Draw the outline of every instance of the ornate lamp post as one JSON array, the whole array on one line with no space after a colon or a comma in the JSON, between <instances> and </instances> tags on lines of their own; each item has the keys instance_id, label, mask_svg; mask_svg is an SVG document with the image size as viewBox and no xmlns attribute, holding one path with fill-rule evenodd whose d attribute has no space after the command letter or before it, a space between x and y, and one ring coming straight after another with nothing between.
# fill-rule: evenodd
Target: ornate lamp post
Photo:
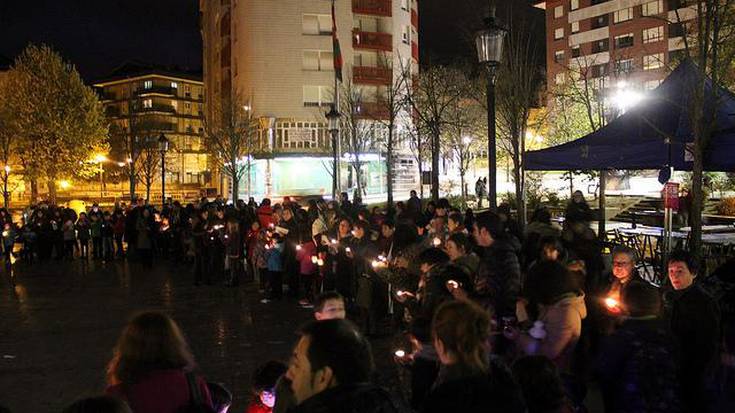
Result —
<instances>
[{"instance_id":1,"label":"ornate lamp post","mask_svg":"<svg viewBox=\"0 0 735 413\"><path fill-rule=\"evenodd\" d=\"M5 208L9 208L9 202L10 194L8 191L8 186L9 176L11 169L10 165L5 165L4 168L4 177L3 181L4 186L3 190L4 206Z\"/></svg>"},{"instance_id":2,"label":"ornate lamp post","mask_svg":"<svg viewBox=\"0 0 735 413\"><path fill-rule=\"evenodd\" d=\"M332 195L332 199L335 200L339 193L340 178L338 148L338 139L340 114L336 109L334 105L332 105L330 111L325 114L328 121L328 130L330 131L332 138L333 162L333 172Z\"/></svg>"},{"instance_id":3,"label":"ornate lamp post","mask_svg":"<svg viewBox=\"0 0 735 413\"><path fill-rule=\"evenodd\" d=\"M496 168L497 164L496 147L495 102L495 85L497 68L502 60L504 38L506 34L507 30L497 25L495 18L495 6L493 2L490 5L490 15L485 21L485 28L477 32L475 38L478 57L479 62L486 66L488 78L487 80L488 156L488 192L490 208L494 210L497 206L497 173Z\"/></svg>"},{"instance_id":4,"label":"ornate lamp post","mask_svg":"<svg viewBox=\"0 0 735 413\"><path fill-rule=\"evenodd\" d=\"M161 154L161 177L162 189L161 187L162 195L162 210L165 206L165 157L166 153L169 149L169 141L163 133L161 133L158 140L159 150Z\"/></svg>"}]
</instances>

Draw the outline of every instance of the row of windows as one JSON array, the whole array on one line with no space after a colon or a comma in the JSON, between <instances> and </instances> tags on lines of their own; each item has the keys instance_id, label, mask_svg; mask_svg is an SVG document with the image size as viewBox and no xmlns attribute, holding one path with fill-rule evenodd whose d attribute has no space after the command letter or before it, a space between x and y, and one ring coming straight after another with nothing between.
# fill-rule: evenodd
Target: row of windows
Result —
<instances>
[{"instance_id":1,"label":"row of windows","mask_svg":"<svg viewBox=\"0 0 735 413\"><path fill-rule=\"evenodd\" d=\"M657 15L663 12L663 0L653 0L641 5L641 16L652 16ZM620 23L632 20L634 17L634 12L633 7L629 7L613 12L613 23ZM609 26L609 14L605 14L591 18L591 30ZM554 40L561 40L564 36L564 27L555 29L554 34ZM571 22L571 32L574 34L580 31L579 21ZM554 11L555 18L563 16L563 6L557 6Z\"/></svg>"},{"instance_id":2,"label":"row of windows","mask_svg":"<svg viewBox=\"0 0 735 413\"><path fill-rule=\"evenodd\" d=\"M641 5L641 16L652 16L660 14L664 11L663 4L663 0L651 0ZM633 18L633 6L614 12L614 22L618 23L630 20ZM564 16L564 6L560 5L554 8L554 18L560 18ZM571 0L570 5L570 12L579 9L579 0Z\"/></svg>"},{"instance_id":3,"label":"row of windows","mask_svg":"<svg viewBox=\"0 0 735 413\"><path fill-rule=\"evenodd\" d=\"M664 40L664 26L657 26L655 27L642 30L642 40L644 44L654 43ZM614 42L615 48L620 49L630 47L634 45L634 33L628 33L614 37ZM593 42L592 45L591 50L593 54L609 51L609 39L604 39ZM579 45L571 46L572 57L576 58L581 55L581 49ZM564 51L555 51L555 62L560 63L564 60Z\"/></svg>"},{"instance_id":4,"label":"row of windows","mask_svg":"<svg viewBox=\"0 0 735 413\"><path fill-rule=\"evenodd\" d=\"M656 70L664 67L665 63L665 57L664 53L654 53L656 54L644 55L642 61L642 69L645 71ZM618 75L623 75L632 73L636 68L636 62L634 58L622 58L614 61L614 72ZM589 78L597 78L604 77L609 75L610 65L607 63L592 65L589 68ZM563 73L561 73L556 75L555 80L557 84L563 83L564 79ZM563 60L563 51L560 57Z\"/></svg>"}]
</instances>

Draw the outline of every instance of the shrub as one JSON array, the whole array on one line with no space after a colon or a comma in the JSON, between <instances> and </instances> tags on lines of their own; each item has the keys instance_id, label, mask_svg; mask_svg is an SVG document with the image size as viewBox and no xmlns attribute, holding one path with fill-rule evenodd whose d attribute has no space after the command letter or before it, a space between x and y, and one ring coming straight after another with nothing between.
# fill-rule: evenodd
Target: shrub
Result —
<instances>
[{"instance_id":1,"label":"shrub","mask_svg":"<svg viewBox=\"0 0 735 413\"><path fill-rule=\"evenodd\" d=\"M718 214L722 215L731 216L735 216L735 197L728 197L722 199L717 205Z\"/></svg>"}]
</instances>

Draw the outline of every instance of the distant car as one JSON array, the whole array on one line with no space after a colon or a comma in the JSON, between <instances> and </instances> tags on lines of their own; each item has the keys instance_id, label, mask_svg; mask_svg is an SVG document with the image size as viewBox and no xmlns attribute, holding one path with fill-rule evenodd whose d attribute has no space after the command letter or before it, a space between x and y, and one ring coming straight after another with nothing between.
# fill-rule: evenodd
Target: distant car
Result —
<instances>
[{"instance_id":1,"label":"distant car","mask_svg":"<svg viewBox=\"0 0 735 413\"><path fill-rule=\"evenodd\" d=\"M67 203L67 208L69 208L75 211L77 215L77 216L82 212L87 212L87 206L86 201L82 200L72 200Z\"/></svg>"}]
</instances>

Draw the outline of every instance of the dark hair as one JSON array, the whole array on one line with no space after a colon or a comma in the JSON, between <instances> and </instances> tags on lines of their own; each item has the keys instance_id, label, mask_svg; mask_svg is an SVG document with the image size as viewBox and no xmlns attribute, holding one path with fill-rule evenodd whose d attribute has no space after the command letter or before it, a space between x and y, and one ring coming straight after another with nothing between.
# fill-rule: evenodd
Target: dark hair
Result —
<instances>
[{"instance_id":1,"label":"dark hair","mask_svg":"<svg viewBox=\"0 0 735 413\"><path fill-rule=\"evenodd\" d=\"M699 270L699 263L693 255L687 251L683 250L674 250L670 255L668 260L668 264L675 262L683 262L687 267L689 271L693 274L697 274Z\"/></svg>"},{"instance_id":2,"label":"dark hair","mask_svg":"<svg viewBox=\"0 0 735 413\"><path fill-rule=\"evenodd\" d=\"M396 227L395 222L391 219L385 219L381 224L381 226L386 226L393 229Z\"/></svg>"},{"instance_id":3,"label":"dark hair","mask_svg":"<svg viewBox=\"0 0 735 413\"><path fill-rule=\"evenodd\" d=\"M184 337L177 324L168 316L159 312L143 312L133 317L124 329L115 347L113 357L108 365L107 372L108 383L112 385L122 383L133 384L152 371L167 369L182 369L190 372L195 366L194 358Z\"/></svg>"},{"instance_id":4,"label":"dark hair","mask_svg":"<svg viewBox=\"0 0 735 413\"><path fill-rule=\"evenodd\" d=\"M344 297L339 293L335 291L328 291L323 293L316 297L313 310L315 313L323 311L325 303L329 300L340 300L344 302Z\"/></svg>"},{"instance_id":5,"label":"dark hair","mask_svg":"<svg viewBox=\"0 0 735 413\"><path fill-rule=\"evenodd\" d=\"M539 261L529 269L528 280L534 280L533 285L528 286L529 291L541 304L550 305L556 302L560 296L568 293L579 292L581 288L575 280L566 266L557 261Z\"/></svg>"},{"instance_id":6,"label":"dark hair","mask_svg":"<svg viewBox=\"0 0 735 413\"><path fill-rule=\"evenodd\" d=\"M254 392L258 392L274 388L279 378L285 374L288 368L284 363L274 360L270 360L257 367L253 374L252 380L253 384L252 387Z\"/></svg>"},{"instance_id":7,"label":"dark hair","mask_svg":"<svg viewBox=\"0 0 735 413\"><path fill-rule=\"evenodd\" d=\"M542 206L535 209L531 218L531 222L539 222L547 224L550 224L551 216L549 211L546 207Z\"/></svg>"},{"instance_id":8,"label":"dark hair","mask_svg":"<svg viewBox=\"0 0 735 413\"><path fill-rule=\"evenodd\" d=\"M486 211L476 215L475 220L475 226L476 224L479 230L484 229L491 235L493 239L498 239L502 237L504 233L504 226L502 221L498 215L490 211Z\"/></svg>"},{"instance_id":9,"label":"dark hair","mask_svg":"<svg viewBox=\"0 0 735 413\"><path fill-rule=\"evenodd\" d=\"M436 205L436 208L447 209L451 208L450 207L450 204L447 198L442 198L440 199L439 199Z\"/></svg>"},{"instance_id":10,"label":"dark hair","mask_svg":"<svg viewBox=\"0 0 735 413\"><path fill-rule=\"evenodd\" d=\"M457 232L452 234L448 237L447 241L451 241L455 243L456 246L462 248L466 253L470 253L472 250L472 244L468 235L462 232Z\"/></svg>"},{"instance_id":11,"label":"dark hair","mask_svg":"<svg viewBox=\"0 0 735 413\"><path fill-rule=\"evenodd\" d=\"M657 289L648 283L642 282L631 282L627 287L622 290L621 301L628 313L631 317L654 316L660 315L661 309L661 297Z\"/></svg>"},{"instance_id":12,"label":"dark hair","mask_svg":"<svg viewBox=\"0 0 735 413\"><path fill-rule=\"evenodd\" d=\"M554 250L558 251L560 256L558 261L564 261L564 255L567 254L563 244L559 238L555 236L550 236L546 235L548 236L541 237L538 244L539 248L538 253L541 254L543 253L545 248L549 246L553 247Z\"/></svg>"},{"instance_id":13,"label":"dark hair","mask_svg":"<svg viewBox=\"0 0 735 413\"><path fill-rule=\"evenodd\" d=\"M431 265L442 264L447 262L450 260L448 255L442 250L438 248L428 248L420 253L417 258L418 264L420 265L424 264Z\"/></svg>"},{"instance_id":14,"label":"dark hair","mask_svg":"<svg viewBox=\"0 0 735 413\"><path fill-rule=\"evenodd\" d=\"M86 398L78 400L65 408L61 413L132 413L132 411L125 401L115 397L114 396L103 396L99 396Z\"/></svg>"},{"instance_id":15,"label":"dark hair","mask_svg":"<svg viewBox=\"0 0 735 413\"><path fill-rule=\"evenodd\" d=\"M446 350L454 354L461 365L475 371L486 372L489 367L488 355L489 349L486 343L491 331L490 314L473 302L462 300L448 301L439 306L433 318L432 325L432 333L435 339L441 340Z\"/></svg>"},{"instance_id":16,"label":"dark hair","mask_svg":"<svg viewBox=\"0 0 735 413\"><path fill-rule=\"evenodd\" d=\"M448 218L453 221L457 223L457 225L461 226L464 225L464 218L462 214L458 212L454 212L450 214L449 214Z\"/></svg>"},{"instance_id":17,"label":"dark hair","mask_svg":"<svg viewBox=\"0 0 735 413\"><path fill-rule=\"evenodd\" d=\"M514 377L518 383L526 403L527 407L529 413L538 413L554 411L558 411L569 402L566 397L562 380L555 365L545 356L536 355L534 356L526 356L518 359L512 366L512 372Z\"/></svg>"},{"instance_id":18,"label":"dark hair","mask_svg":"<svg viewBox=\"0 0 735 413\"><path fill-rule=\"evenodd\" d=\"M342 385L359 383L368 381L373 370L374 366L372 353L370 345L360 331L352 322L341 319L331 319L333 320L312 321L303 326L300 330L301 335L309 338L307 357L311 365L312 373L325 367L329 367L336 378L338 384Z\"/></svg>"},{"instance_id":19,"label":"dark hair","mask_svg":"<svg viewBox=\"0 0 735 413\"><path fill-rule=\"evenodd\" d=\"M367 221L358 219L354 222L353 226L361 229L367 233L370 229L370 225Z\"/></svg>"},{"instance_id":20,"label":"dark hair","mask_svg":"<svg viewBox=\"0 0 735 413\"><path fill-rule=\"evenodd\" d=\"M611 256L613 257L616 255L621 254L628 255L631 259L633 264L635 264L637 257L636 251L629 247L625 245L618 245L613 248Z\"/></svg>"}]
</instances>

